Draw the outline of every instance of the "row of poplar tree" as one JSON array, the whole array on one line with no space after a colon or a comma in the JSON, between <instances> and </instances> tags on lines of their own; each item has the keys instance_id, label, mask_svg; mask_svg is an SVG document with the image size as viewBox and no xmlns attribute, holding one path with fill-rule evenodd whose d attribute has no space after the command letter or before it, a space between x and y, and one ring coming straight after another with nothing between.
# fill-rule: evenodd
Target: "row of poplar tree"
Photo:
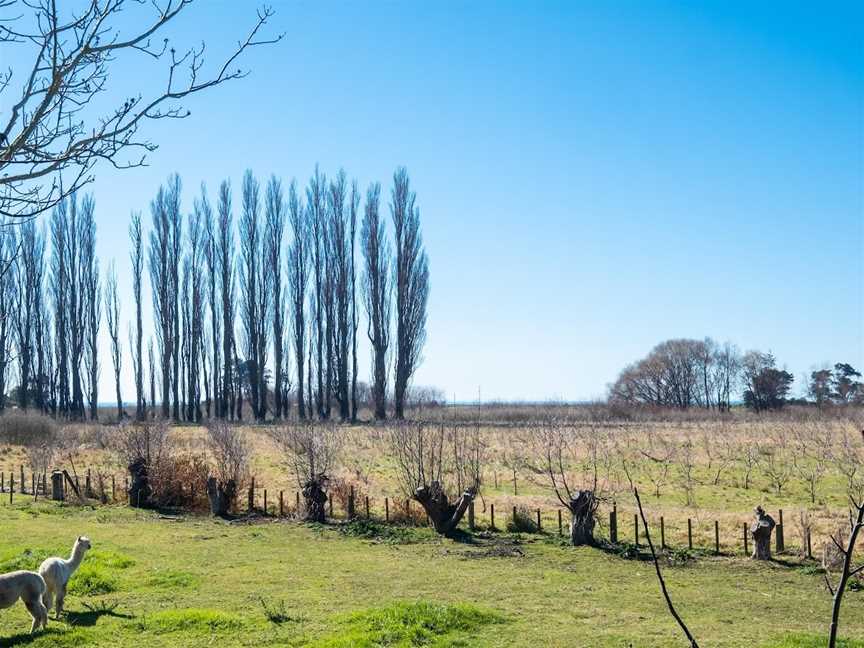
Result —
<instances>
[{"instance_id":1,"label":"row of poplar tree","mask_svg":"<svg viewBox=\"0 0 864 648\"><path fill-rule=\"evenodd\" d=\"M239 420L247 412L257 421L291 415L356 420L358 413L357 337L362 313L371 349L370 403L377 419L387 418L389 396L394 417L403 418L408 384L419 363L424 342L429 283L428 261L421 238L419 211L406 169L395 171L389 202L390 228L382 212L381 184L373 182L362 197L356 181L349 183L343 170L329 180L316 168L304 191L293 180L287 188L274 175L262 186L249 170L244 175L236 224L231 183L223 180L212 202L204 186L185 219L181 209L181 179L175 174L161 187L150 205L151 225L146 240L140 212L132 214L129 230L134 316L124 337L117 277L113 261L102 276L96 252L95 203L91 195L65 198L52 212L47 229L32 221L0 228L0 360L0 408L7 408L10 398L20 406L71 419L98 417L99 333L104 318L109 339L119 418L127 415L120 385L125 353L131 358L136 394L135 418L141 419L158 410L165 419L196 421L211 417ZM154 335L148 339L145 363L142 288L145 277L150 281ZM387 386L392 368L393 390Z\"/></svg>"}]
</instances>

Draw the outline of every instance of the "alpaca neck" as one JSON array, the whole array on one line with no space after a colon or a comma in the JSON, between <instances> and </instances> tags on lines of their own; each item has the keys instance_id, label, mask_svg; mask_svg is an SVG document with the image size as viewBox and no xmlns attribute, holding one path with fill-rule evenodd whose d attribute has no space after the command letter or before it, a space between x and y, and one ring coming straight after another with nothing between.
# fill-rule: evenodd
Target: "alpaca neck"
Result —
<instances>
[{"instance_id":1,"label":"alpaca neck","mask_svg":"<svg viewBox=\"0 0 864 648\"><path fill-rule=\"evenodd\" d=\"M67 564L72 571L76 571L84 557L85 549L76 544L68 561L67 560Z\"/></svg>"}]
</instances>

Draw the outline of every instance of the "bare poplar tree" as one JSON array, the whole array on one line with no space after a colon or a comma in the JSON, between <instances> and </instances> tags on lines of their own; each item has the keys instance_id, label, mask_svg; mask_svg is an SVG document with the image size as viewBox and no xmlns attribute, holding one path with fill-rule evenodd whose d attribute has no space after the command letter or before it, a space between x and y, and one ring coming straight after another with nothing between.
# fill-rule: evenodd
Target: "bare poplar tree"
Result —
<instances>
[{"instance_id":1,"label":"bare poplar tree","mask_svg":"<svg viewBox=\"0 0 864 648\"><path fill-rule=\"evenodd\" d=\"M80 244L80 284L82 292L81 313L84 318L84 361L86 372L88 402L91 421L98 419L98 386L99 376L98 337L101 319L101 305L102 293L100 287L99 261L96 252L96 227L92 200L88 209L82 209Z\"/></svg>"},{"instance_id":2,"label":"bare poplar tree","mask_svg":"<svg viewBox=\"0 0 864 648\"><path fill-rule=\"evenodd\" d=\"M143 251L143 242L141 216L140 212L132 212L129 234L132 248L130 255L130 259L132 266L133 294L135 302L136 313L134 339L130 340L135 381L136 393L136 419L140 421L145 419L146 399L144 388L144 375L142 351L143 333L142 293Z\"/></svg>"},{"instance_id":3,"label":"bare poplar tree","mask_svg":"<svg viewBox=\"0 0 864 648\"><path fill-rule=\"evenodd\" d=\"M0 223L0 411L5 411L7 403L7 395L9 376L9 369L13 362L13 351L12 347L14 338L13 316L15 308L15 298L16 290L12 267L19 253L17 239L13 231L5 221Z\"/></svg>"},{"instance_id":4,"label":"bare poplar tree","mask_svg":"<svg viewBox=\"0 0 864 648\"><path fill-rule=\"evenodd\" d=\"M153 415L155 418L156 396L156 363L152 336L148 341L148 357L150 402L150 407Z\"/></svg>"},{"instance_id":5,"label":"bare poplar tree","mask_svg":"<svg viewBox=\"0 0 864 648\"><path fill-rule=\"evenodd\" d=\"M262 39L257 34L273 13L269 8L260 9L253 29L209 76L203 73L203 47L179 51L165 40L160 47L158 34L191 3L187 0L170 0L150 5L119 0L92 0L80 12L64 13L55 0L4 0L2 7L6 13L0 26L0 45L17 49L33 62L26 73L14 76L12 69L0 74L0 92L18 92L16 99L1 102L8 107L0 122L0 215L27 218L51 210L92 180L94 167L102 159L121 169L144 166L146 154L157 147L137 134L140 126L150 120L185 118L190 113L177 103L186 97L231 80L242 78L246 73L234 65L245 49L282 38ZM110 97L113 64L122 56L138 56L148 61L166 61L166 85L150 96ZM149 15L123 15L130 5L145 7L139 11L154 11ZM21 84L12 84L20 76Z\"/></svg>"},{"instance_id":6,"label":"bare poplar tree","mask_svg":"<svg viewBox=\"0 0 864 648\"><path fill-rule=\"evenodd\" d=\"M352 360L351 377L351 421L356 423L358 410L357 395L357 377L358 373L357 352L357 331L358 327L357 310L356 263L355 256L357 221L357 217L360 201L360 195L356 179L352 183L350 199L350 269L351 333Z\"/></svg>"},{"instance_id":7,"label":"bare poplar tree","mask_svg":"<svg viewBox=\"0 0 864 648\"><path fill-rule=\"evenodd\" d=\"M293 236L293 240L288 253L288 279L291 308L291 323L297 378L297 397L298 415L301 420L306 420L307 411L304 395L305 378L304 373L307 323L305 316L306 294L309 272L309 240L310 234L309 213L304 207L303 202L296 189L296 183L293 179L289 188L288 213ZM311 394L311 382L308 387Z\"/></svg>"},{"instance_id":8,"label":"bare poplar tree","mask_svg":"<svg viewBox=\"0 0 864 648\"><path fill-rule=\"evenodd\" d=\"M395 247L396 337L394 401L396 419L404 418L405 394L411 378L419 365L425 338L426 310L429 291L429 277L427 256L423 248L420 226L419 209L416 205L416 194L410 190L410 182L407 171L403 166L394 172L394 186L391 196L391 213L394 227Z\"/></svg>"},{"instance_id":9,"label":"bare poplar tree","mask_svg":"<svg viewBox=\"0 0 864 648\"><path fill-rule=\"evenodd\" d=\"M178 259L173 256L174 250L175 225L173 220L172 203L179 203L179 198L175 201L171 195L175 191L179 192L179 178L174 177L166 187L160 187L155 200L151 202L151 211L153 222L149 243L148 260L153 300L153 307L157 344L159 349L161 376L161 410L162 418L168 419L171 415L172 362L175 347L178 343L175 327L178 287L174 280L174 272Z\"/></svg>"},{"instance_id":10,"label":"bare poplar tree","mask_svg":"<svg viewBox=\"0 0 864 648\"><path fill-rule=\"evenodd\" d=\"M196 201L196 208L202 213L205 235L205 256L207 275L206 285L211 319L210 341L212 345L212 355L211 360L213 413L217 417L221 416L220 409L221 397L220 374L221 367L220 358L221 331L220 326L221 311L217 292L218 278L218 245L212 209L207 197L205 188L202 184L200 201ZM210 402L207 406L207 417L211 415Z\"/></svg>"},{"instance_id":11,"label":"bare poplar tree","mask_svg":"<svg viewBox=\"0 0 864 648\"><path fill-rule=\"evenodd\" d=\"M69 282L69 253L67 236L68 222L68 205L71 199L62 201L52 212L50 227L52 245L50 265L49 286L54 308L55 350L55 360L57 377L56 386L56 406L60 416L68 416L70 412L69 348L68 325L71 307L67 286ZM6 317L1 324L5 334ZM13 246L12 253L16 252Z\"/></svg>"},{"instance_id":12,"label":"bare poplar tree","mask_svg":"<svg viewBox=\"0 0 864 648\"><path fill-rule=\"evenodd\" d=\"M285 203L281 181L272 175L267 186L265 208L266 225L265 236L265 260L266 268L262 274L272 276L272 296L272 334L274 357L273 391L274 395L274 417L281 418L287 411L287 391L290 387L290 379L285 354L284 313L284 296L282 290L282 248L285 226Z\"/></svg>"},{"instance_id":13,"label":"bare poplar tree","mask_svg":"<svg viewBox=\"0 0 864 648\"><path fill-rule=\"evenodd\" d=\"M327 300L328 358L332 358L333 369L328 371L328 381L332 381L335 398L339 406L340 419L344 422L350 418L349 351L351 336L351 269L350 264L352 256L349 238L349 223L346 211L347 184L344 170L340 170L335 179L330 183L327 198L327 208L328 212L326 261L327 267Z\"/></svg>"},{"instance_id":14,"label":"bare poplar tree","mask_svg":"<svg viewBox=\"0 0 864 648\"><path fill-rule=\"evenodd\" d=\"M124 417L123 402L121 392L121 384L120 380L122 365L122 350L119 335L120 307L116 270L113 261L108 267L105 283L105 297L106 319L111 346L111 353L115 382L115 390L117 405L117 415L118 421L122 421Z\"/></svg>"},{"instance_id":15,"label":"bare poplar tree","mask_svg":"<svg viewBox=\"0 0 864 648\"><path fill-rule=\"evenodd\" d=\"M14 279L15 289L14 293L15 300L13 324L17 351L19 383L18 398L20 407L25 410L29 407L31 395L39 399L39 373L35 365L36 360L37 334L41 327L39 322L44 242L36 229L35 222L29 220L21 228L17 246L18 253L10 269ZM10 237L16 238L14 232L10 232Z\"/></svg>"},{"instance_id":16,"label":"bare poplar tree","mask_svg":"<svg viewBox=\"0 0 864 648\"><path fill-rule=\"evenodd\" d=\"M273 271L266 268L264 237L260 214L259 184L250 170L246 171L243 182L243 207L239 223L240 253L241 318L244 330L244 349L246 357L246 371L250 389L251 407L256 421L263 421L266 415L267 407L265 371L267 357L268 329L267 320L270 308L270 299Z\"/></svg>"},{"instance_id":17,"label":"bare poplar tree","mask_svg":"<svg viewBox=\"0 0 864 648\"><path fill-rule=\"evenodd\" d=\"M200 388L201 354L203 346L204 318L204 288L203 267L205 252L205 236L202 225L203 214L197 201L188 219L187 252L184 267L184 280L187 284L188 300L184 300L184 305L188 340L184 335L184 344L186 344L186 362L187 368L186 390L187 394L185 420L200 422L202 417Z\"/></svg>"},{"instance_id":18,"label":"bare poplar tree","mask_svg":"<svg viewBox=\"0 0 864 648\"><path fill-rule=\"evenodd\" d=\"M319 418L325 418L325 408L330 406L325 400L329 401L329 384L325 395L324 368L325 364L324 351L324 344L327 334L325 330L324 311L326 272L325 260L326 254L326 209L325 205L326 181L317 166L306 191L312 237L311 256L314 278L314 291L313 334L316 350L315 365L317 381L316 406ZM309 390L313 389L310 383Z\"/></svg>"},{"instance_id":19,"label":"bare poplar tree","mask_svg":"<svg viewBox=\"0 0 864 648\"><path fill-rule=\"evenodd\" d=\"M372 349L372 391L375 418L383 421L386 417L387 381L387 357L389 341L391 310L391 289L389 279L390 275L391 251L385 233L385 223L381 220L379 212L380 192L380 184L374 183L368 188L364 216L361 227L360 242L364 260L363 274L361 282L364 304L367 316L367 333Z\"/></svg>"},{"instance_id":20,"label":"bare poplar tree","mask_svg":"<svg viewBox=\"0 0 864 648\"><path fill-rule=\"evenodd\" d=\"M234 244L231 188L229 181L223 181L220 186L217 210L217 263L221 301L223 357L223 375L221 387L221 403L217 414L222 418L233 416L237 388L233 378L234 340L234 300L235 294L234 271Z\"/></svg>"}]
</instances>

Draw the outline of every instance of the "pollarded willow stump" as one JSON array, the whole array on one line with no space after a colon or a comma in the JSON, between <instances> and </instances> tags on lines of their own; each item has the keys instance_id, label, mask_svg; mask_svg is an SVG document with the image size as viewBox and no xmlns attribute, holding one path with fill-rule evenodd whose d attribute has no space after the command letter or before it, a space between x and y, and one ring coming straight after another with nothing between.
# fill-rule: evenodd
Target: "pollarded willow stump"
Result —
<instances>
[{"instance_id":1,"label":"pollarded willow stump","mask_svg":"<svg viewBox=\"0 0 864 648\"><path fill-rule=\"evenodd\" d=\"M570 531L570 541L573 546L594 545L595 541L593 534L595 523L595 517L598 501L593 491L589 490L579 490L571 499L568 505L571 514Z\"/></svg>"},{"instance_id":2,"label":"pollarded willow stump","mask_svg":"<svg viewBox=\"0 0 864 648\"><path fill-rule=\"evenodd\" d=\"M305 504L305 521L323 523L326 521L326 511L325 506L328 500L328 497L324 488L327 483L327 478L320 475L318 479L309 479L303 487L302 492Z\"/></svg>"},{"instance_id":3,"label":"pollarded willow stump","mask_svg":"<svg viewBox=\"0 0 864 648\"><path fill-rule=\"evenodd\" d=\"M429 517L437 533L444 535L449 535L455 530L476 495L476 487L471 487L465 490L459 499L454 503L450 502L440 482L434 481L428 485L415 489L414 498L422 506Z\"/></svg>"},{"instance_id":4,"label":"pollarded willow stump","mask_svg":"<svg viewBox=\"0 0 864 648\"><path fill-rule=\"evenodd\" d=\"M761 506L758 506L754 509L757 517L749 529L754 543L754 551L752 555L752 559L757 560L771 560L771 537L776 524L773 518L765 512Z\"/></svg>"},{"instance_id":5,"label":"pollarded willow stump","mask_svg":"<svg viewBox=\"0 0 864 648\"><path fill-rule=\"evenodd\" d=\"M211 475L207 480L206 485L206 490L210 506L211 514L217 517L226 517L230 511L231 506L236 498L237 490L237 486L235 480L229 480L225 482L220 481Z\"/></svg>"},{"instance_id":6,"label":"pollarded willow stump","mask_svg":"<svg viewBox=\"0 0 864 648\"><path fill-rule=\"evenodd\" d=\"M128 471L130 475L130 482L128 495L129 505L133 507L147 508L150 504L150 498L152 494L152 489L149 483L148 468L146 460L139 457L128 465Z\"/></svg>"}]
</instances>

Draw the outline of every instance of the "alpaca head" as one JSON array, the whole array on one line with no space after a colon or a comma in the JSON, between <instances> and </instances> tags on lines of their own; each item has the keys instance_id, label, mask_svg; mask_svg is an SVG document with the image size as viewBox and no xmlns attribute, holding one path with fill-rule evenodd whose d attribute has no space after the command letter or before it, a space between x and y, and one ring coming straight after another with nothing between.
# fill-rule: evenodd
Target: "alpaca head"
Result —
<instances>
[{"instance_id":1,"label":"alpaca head","mask_svg":"<svg viewBox=\"0 0 864 648\"><path fill-rule=\"evenodd\" d=\"M91 548L91 543L89 538L85 536L79 536L75 543L75 551L83 553Z\"/></svg>"}]
</instances>

